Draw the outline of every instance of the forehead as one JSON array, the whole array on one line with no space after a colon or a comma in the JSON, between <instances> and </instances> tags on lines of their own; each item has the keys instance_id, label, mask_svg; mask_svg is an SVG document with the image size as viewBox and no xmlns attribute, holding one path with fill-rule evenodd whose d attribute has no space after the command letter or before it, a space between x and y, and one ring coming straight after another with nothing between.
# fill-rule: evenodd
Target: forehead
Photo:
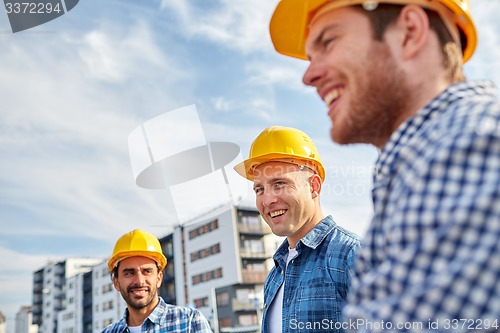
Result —
<instances>
[{"instance_id":1,"label":"forehead","mask_svg":"<svg viewBox=\"0 0 500 333\"><path fill-rule=\"evenodd\" d=\"M362 19L367 20L366 16L358 9L351 6L348 6L329 10L316 17L313 17L308 26L309 33L306 39L306 50L314 45L325 31L329 29L341 29L346 32L355 31L359 31Z\"/></svg>"},{"instance_id":2,"label":"forehead","mask_svg":"<svg viewBox=\"0 0 500 333\"><path fill-rule=\"evenodd\" d=\"M156 262L153 260L147 257L137 256L133 256L135 257L124 258L126 259L121 260L119 266L119 270L142 267L145 266L156 266Z\"/></svg>"},{"instance_id":3,"label":"forehead","mask_svg":"<svg viewBox=\"0 0 500 333\"><path fill-rule=\"evenodd\" d=\"M262 182L272 178L281 177L287 174L298 171L299 167L295 164L283 162L273 161L269 161L271 162L266 162L261 164L255 168L254 173L254 183Z\"/></svg>"}]
</instances>

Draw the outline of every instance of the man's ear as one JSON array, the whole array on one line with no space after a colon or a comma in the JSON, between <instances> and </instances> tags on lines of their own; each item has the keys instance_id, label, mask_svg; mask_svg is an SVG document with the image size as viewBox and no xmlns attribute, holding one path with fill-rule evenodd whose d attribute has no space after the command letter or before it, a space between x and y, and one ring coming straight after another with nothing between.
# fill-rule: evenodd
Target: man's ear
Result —
<instances>
[{"instance_id":1,"label":"man's ear","mask_svg":"<svg viewBox=\"0 0 500 333\"><path fill-rule=\"evenodd\" d=\"M311 190L312 198L317 198L319 195L321 191L322 187L322 182L321 177L317 174L313 174L315 175L311 176L310 181Z\"/></svg>"},{"instance_id":2,"label":"man's ear","mask_svg":"<svg viewBox=\"0 0 500 333\"><path fill-rule=\"evenodd\" d=\"M120 291L119 284L117 277L113 276L112 279L114 287L117 291Z\"/></svg>"},{"instance_id":3,"label":"man's ear","mask_svg":"<svg viewBox=\"0 0 500 333\"><path fill-rule=\"evenodd\" d=\"M424 47L428 40L431 29L428 16L424 9L419 6L410 4L403 7L396 23L398 27L402 29L403 35L401 41L402 55L404 59L410 59L417 55Z\"/></svg>"},{"instance_id":4,"label":"man's ear","mask_svg":"<svg viewBox=\"0 0 500 333\"><path fill-rule=\"evenodd\" d=\"M161 286L163 279L163 272L161 269L158 274L157 284L157 288L159 288Z\"/></svg>"}]
</instances>

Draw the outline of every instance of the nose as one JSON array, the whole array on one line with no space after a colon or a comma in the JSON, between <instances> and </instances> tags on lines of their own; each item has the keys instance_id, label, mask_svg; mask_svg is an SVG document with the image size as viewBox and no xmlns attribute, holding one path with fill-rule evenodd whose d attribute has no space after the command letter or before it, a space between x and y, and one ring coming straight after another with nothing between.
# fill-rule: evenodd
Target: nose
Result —
<instances>
[{"instance_id":1,"label":"nose","mask_svg":"<svg viewBox=\"0 0 500 333\"><path fill-rule=\"evenodd\" d=\"M144 275L143 275L141 271L138 271L134 276L134 283L138 285L142 286L144 282L146 279Z\"/></svg>"},{"instance_id":2,"label":"nose","mask_svg":"<svg viewBox=\"0 0 500 333\"><path fill-rule=\"evenodd\" d=\"M277 202L277 195L271 190L267 189L263 191L263 192L258 198L258 199L264 207L268 207L273 204Z\"/></svg>"},{"instance_id":3,"label":"nose","mask_svg":"<svg viewBox=\"0 0 500 333\"><path fill-rule=\"evenodd\" d=\"M311 86L318 87L320 79L325 76L325 71L322 66L321 66L317 63L313 61L310 61L307 69L303 76L303 83L306 85Z\"/></svg>"}]
</instances>

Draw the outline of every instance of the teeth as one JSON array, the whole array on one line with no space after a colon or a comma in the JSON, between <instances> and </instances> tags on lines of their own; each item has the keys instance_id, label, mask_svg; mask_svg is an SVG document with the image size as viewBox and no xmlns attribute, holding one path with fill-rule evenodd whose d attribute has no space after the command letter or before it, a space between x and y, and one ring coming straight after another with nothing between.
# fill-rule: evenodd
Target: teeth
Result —
<instances>
[{"instance_id":1,"label":"teeth","mask_svg":"<svg viewBox=\"0 0 500 333\"><path fill-rule=\"evenodd\" d=\"M337 99L340 94L339 90L335 89L334 89L325 96L324 100L327 106L328 106L336 99Z\"/></svg>"},{"instance_id":2,"label":"teeth","mask_svg":"<svg viewBox=\"0 0 500 333\"><path fill-rule=\"evenodd\" d=\"M283 210L279 210L277 211L272 212L271 211L270 216L274 218L275 217L283 214L287 211Z\"/></svg>"}]
</instances>

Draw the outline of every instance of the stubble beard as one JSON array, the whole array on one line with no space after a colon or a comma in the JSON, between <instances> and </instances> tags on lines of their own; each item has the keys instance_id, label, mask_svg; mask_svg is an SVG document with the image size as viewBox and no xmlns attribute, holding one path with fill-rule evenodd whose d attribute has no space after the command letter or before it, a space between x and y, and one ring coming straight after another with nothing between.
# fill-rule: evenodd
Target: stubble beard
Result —
<instances>
[{"instance_id":1,"label":"stubble beard","mask_svg":"<svg viewBox=\"0 0 500 333\"><path fill-rule=\"evenodd\" d=\"M148 287L148 292L146 297L139 300L135 299L131 294L132 294L131 290L127 289L126 290L122 290L122 295L128 305L129 306L134 309L139 310L145 308L146 308L151 305L154 300L157 293L156 290L151 290L151 287Z\"/></svg>"},{"instance_id":2,"label":"stubble beard","mask_svg":"<svg viewBox=\"0 0 500 333\"><path fill-rule=\"evenodd\" d=\"M396 128L397 119L404 110L405 99L409 92L405 83L404 74L397 66L398 65L387 46L381 42L376 42L369 52L364 56L363 66L357 66L352 77L357 81L355 87L351 89L351 100L348 110L344 110L344 121L332 127L330 132L332 140L340 144L367 143L377 146L383 145L390 137L392 133Z\"/></svg>"}]
</instances>

